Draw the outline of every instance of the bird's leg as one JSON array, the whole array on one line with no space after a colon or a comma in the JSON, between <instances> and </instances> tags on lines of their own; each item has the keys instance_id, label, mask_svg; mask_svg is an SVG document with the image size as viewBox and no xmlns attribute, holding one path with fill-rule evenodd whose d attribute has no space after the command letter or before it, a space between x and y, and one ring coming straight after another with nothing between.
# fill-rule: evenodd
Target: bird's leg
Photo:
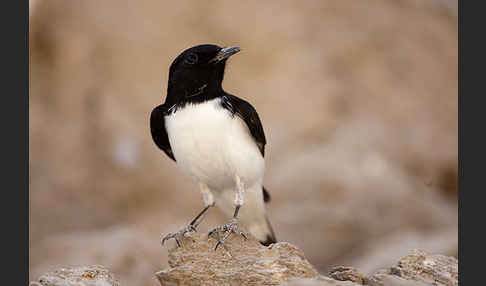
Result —
<instances>
[{"instance_id":1,"label":"bird's leg","mask_svg":"<svg viewBox=\"0 0 486 286\"><path fill-rule=\"evenodd\" d=\"M171 232L165 235L162 239L161 243L163 245L165 241L169 239L174 238L176 242L179 247L181 246L180 242L180 238L187 232L196 231L197 226L200 224L204 215L210 207L214 206L214 199L212 194L208 188L204 185L200 183L200 190L203 196L205 207L190 223L190 224L185 227L179 231L175 232Z\"/></svg>"},{"instance_id":2,"label":"bird's leg","mask_svg":"<svg viewBox=\"0 0 486 286\"><path fill-rule=\"evenodd\" d=\"M232 233L243 236L247 240L247 236L239 230L238 223L238 216L239 210L244 202L243 193L244 195L244 186L239 177L236 175L236 182L237 190L235 200L235 211L233 217L228 224L223 225L215 228L208 233L208 237L209 236L216 232L224 232L223 237L219 239L215 247L215 251L219 245L224 244L224 242L228 237Z\"/></svg>"}]
</instances>

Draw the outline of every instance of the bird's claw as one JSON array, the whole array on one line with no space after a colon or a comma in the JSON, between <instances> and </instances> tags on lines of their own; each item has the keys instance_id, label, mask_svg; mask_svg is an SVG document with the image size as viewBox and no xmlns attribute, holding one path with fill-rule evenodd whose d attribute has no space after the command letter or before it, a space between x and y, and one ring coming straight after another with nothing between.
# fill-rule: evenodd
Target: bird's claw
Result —
<instances>
[{"instance_id":1,"label":"bird's claw","mask_svg":"<svg viewBox=\"0 0 486 286\"><path fill-rule=\"evenodd\" d=\"M181 247L180 239L185 233L193 231L195 232L197 231L195 226L193 225L187 225L187 226L180 230L181 231L174 232L170 232L163 237L161 241L161 244L164 245L165 241L170 240L168 239L174 238L179 248L180 247Z\"/></svg>"},{"instance_id":2,"label":"bird's claw","mask_svg":"<svg viewBox=\"0 0 486 286\"><path fill-rule=\"evenodd\" d=\"M244 233L240 231L238 225L238 221L234 218L230 223L220 226L217 227L212 230L208 233L208 237L217 232L224 232L224 234L222 238L218 239L218 241L216 245L214 251L215 249L216 251L219 246L220 245L224 245L224 242L228 237L231 233L236 233L234 234L240 235L245 238L246 241L247 237Z\"/></svg>"}]
</instances>

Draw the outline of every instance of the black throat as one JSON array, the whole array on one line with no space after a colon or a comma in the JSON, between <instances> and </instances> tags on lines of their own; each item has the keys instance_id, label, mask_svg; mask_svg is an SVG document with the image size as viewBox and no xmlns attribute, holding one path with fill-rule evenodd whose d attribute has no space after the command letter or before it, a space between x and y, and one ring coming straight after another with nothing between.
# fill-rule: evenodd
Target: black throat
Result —
<instances>
[{"instance_id":1,"label":"black throat","mask_svg":"<svg viewBox=\"0 0 486 286\"><path fill-rule=\"evenodd\" d=\"M213 66L208 66L208 69L196 74L179 73L176 71L170 72L167 91L167 95L165 103L169 108L170 113L174 112L178 109L183 107L187 104L195 104L202 103L215 98L224 96L225 93L222 87L222 82L224 77L225 61Z\"/></svg>"}]
</instances>

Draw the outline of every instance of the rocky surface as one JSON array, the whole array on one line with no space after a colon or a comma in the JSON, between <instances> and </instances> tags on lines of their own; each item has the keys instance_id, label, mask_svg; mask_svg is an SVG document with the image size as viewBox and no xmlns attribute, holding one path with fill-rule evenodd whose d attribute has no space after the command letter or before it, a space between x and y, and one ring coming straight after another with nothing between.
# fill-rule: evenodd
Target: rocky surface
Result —
<instances>
[{"instance_id":1,"label":"rocky surface","mask_svg":"<svg viewBox=\"0 0 486 286\"><path fill-rule=\"evenodd\" d=\"M109 270L102 266L98 265L93 265L91 266L65 267L43 275L39 278L37 282L31 282L30 286L71 286L76 285L83 286L120 286L119 282L115 279L113 274Z\"/></svg>"},{"instance_id":2,"label":"rocky surface","mask_svg":"<svg viewBox=\"0 0 486 286\"><path fill-rule=\"evenodd\" d=\"M418 250L402 259L395 265L389 268L380 270L368 277L351 267L336 267L331 270L328 277L319 274L313 266L306 259L303 252L291 244L284 242L280 242L267 247L261 246L253 237L246 240L238 236L231 236L226 244L226 248L220 248L214 252L216 239L208 238L203 234L193 233L188 235L183 239L184 247L173 247L169 252L169 262L170 268L157 272L156 275L162 285L289 285L344 285L399 286L444 285L450 286L458 285L458 262L456 258L439 255L430 255Z\"/></svg>"},{"instance_id":3,"label":"rocky surface","mask_svg":"<svg viewBox=\"0 0 486 286\"><path fill-rule=\"evenodd\" d=\"M381 270L374 274L370 279L370 285L390 285L389 281L398 281L395 285L411 285L413 284L404 284L403 280L411 280L421 282L421 283L413 285L458 285L458 262L457 258L440 255L430 255L422 251L416 250L409 255L401 259L396 265L389 268Z\"/></svg>"},{"instance_id":4,"label":"rocky surface","mask_svg":"<svg viewBox=\"0 0 486 286\"><path fill-rule=\"evenodd\" d=\"M434 285L453 286L458 285L458 263L457 258L440 255L431 255L419 250L415 250L410 254L403 258L395 265L389 268L380 270L368 277L360 273L358 270L351 267L336 267L330 271L329 275L334 281L326 277L322 276L316 279L300 279L285 283L286 286L297 285L321 286L334 285L359 285L382 286L419 286ZM336 280L341 281L346 281L346 283L336 282Z\"/></svg>"},{"instance_id":5,"label":"rocky surface","mask_svg":"<svg viewBox=\"0 0 486 286\"><path fill-rule=\"evenodd\" d=\"M184 247L175 247L169 251L169 262L170 268L155 273L162 285L210 285L277 285L283 281L293 278L314 278L319 276L318 272L305 258L303 252L287 242L281 242L264 248L251 236L246 240L239 236L231 235L223 247L219 247L215 252L216 239L208 238L206 234L192 233L183 240Z\"/></svg>"},{"instance_id":6,"label":"rocky surface","mask_svg":"<svg viewBox=\"0 0 486 286\"><path fill-rule=\"evenodd\" d=\"M368 282L368 278L358 271L357 269L350 267L339 266L334 268L329 272L329 276L333 278L334 279L341 281L348 281L355 282L359 284L365 284Z\"/></svg>"},{"instance_id":7,"label":"rocky surface","mask_svg":"<svg viewBox=\"0 0 486 286\"><path fill-rule=\"evenodd\" d=\"M306 286L356 286L360 285L381 286L454 286L458 285L458 262L456 258L439 255L430 255L422 251L416 250L399 261L396 265L380 270L369 276L364 275L358 270L354 268L341 266L335 267L328 273L329 277L320 274L308 261L301 250L287 242L281 242L265 247L261 245L251 236L246 240L239 236L230 236L224 246L214 250L217 240L201 233L190 233L181 239L182 247L174 247L169 250L169 268L156 272L155 276L162 286L179 285L277 285L294 286L301 285ZM102 266L93 266L66 267L44 275L30 285L55 286L79 285L86 286L120 286L118 282L110 272Z\"/></svg>"}]
</instances>

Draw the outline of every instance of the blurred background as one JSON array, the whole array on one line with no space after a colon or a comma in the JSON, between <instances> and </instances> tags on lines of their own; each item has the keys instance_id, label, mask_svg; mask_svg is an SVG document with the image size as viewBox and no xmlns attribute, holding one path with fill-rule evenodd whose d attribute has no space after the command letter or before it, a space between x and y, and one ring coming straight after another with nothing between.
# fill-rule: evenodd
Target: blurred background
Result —
<instances>
[{"instance_id":1,"label":"blurred background","mask_svg":"<svg viewBox=\"0 0 486 286\"><path fill-rule=\"evenodd\" d=\"M161 235L186 225L203 206L197 189L153 143L150 135L149 116L152 109L165 100L169 65L182 50L198 44L213 43L221 46L238 45L243 51L230 59L223 85L226 90L247 100L258 110L267 136L265 185L272 197L268 212L278 239L296 244L322 274L337 265L354 266L367 273L395 262L416 247L430 252L457 256L458 41L457 2L448 0L294 1L170 1L154 0L134 1L106 0L100 1L30 0L30 280L61 265L101 264L111 269L124 285L159 285L153 273L167 266L167 248L160 245ZM199 228L203 232L228 220L214 209Z\"/></svg>"}]
</instances>

